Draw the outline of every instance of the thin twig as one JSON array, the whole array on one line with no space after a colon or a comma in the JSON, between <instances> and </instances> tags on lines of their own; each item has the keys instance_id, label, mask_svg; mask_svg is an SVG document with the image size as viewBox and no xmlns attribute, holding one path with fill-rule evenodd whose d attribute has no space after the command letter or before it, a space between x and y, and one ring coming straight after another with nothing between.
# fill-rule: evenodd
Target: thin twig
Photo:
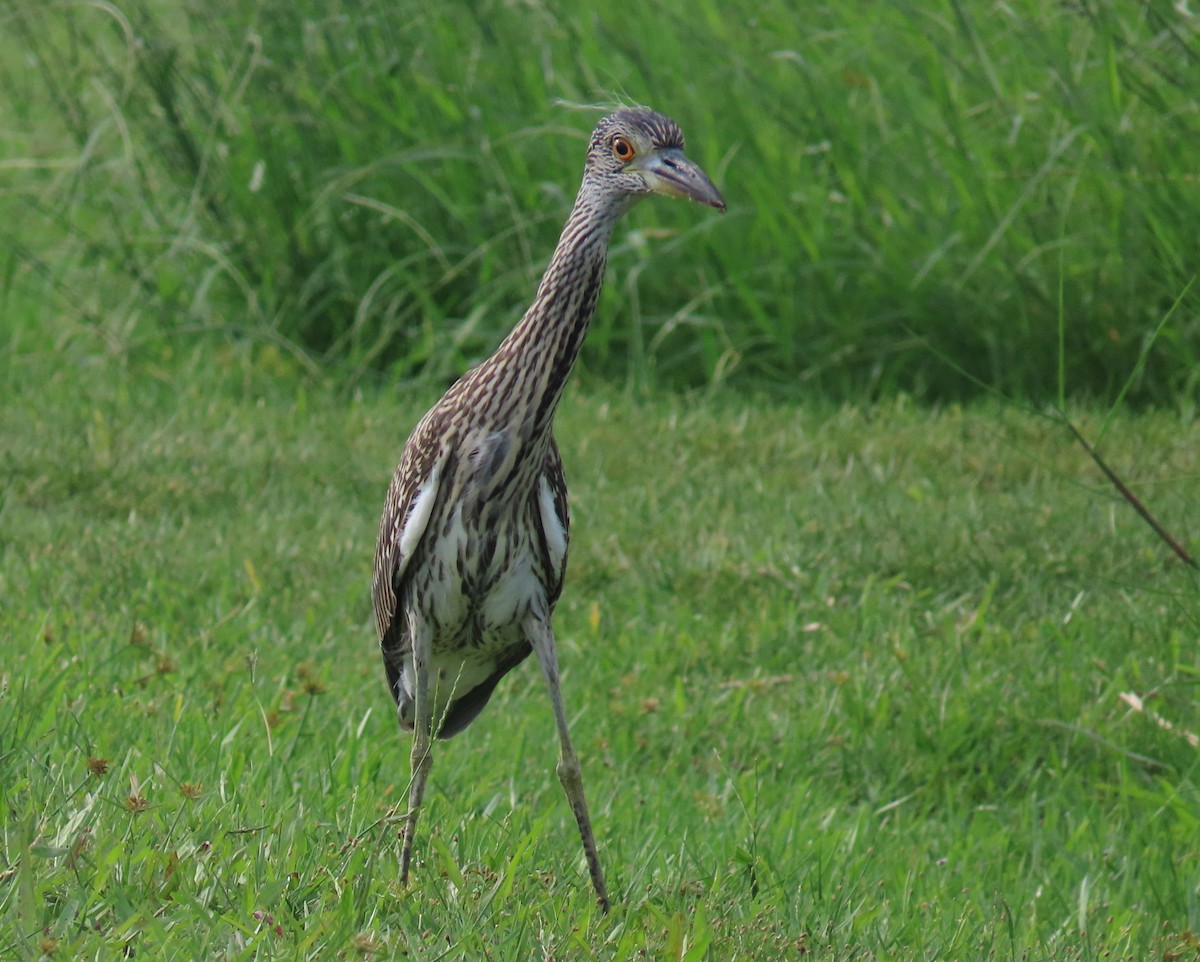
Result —
<instances>
[{"instance_id":1,"label":"thin twig","mask_svg":"<svg viewBox=\"0 0 1200 962\"><path fill-rule=\"evenodd\" d=\"M1184 563L1194 568L1200 568L1195 558L1168 532L1107 464L1095 449L1075 426L1063 411L1059 411L1060 417L1069 430L1120 494Z\"/></svg>"}]
</instances>

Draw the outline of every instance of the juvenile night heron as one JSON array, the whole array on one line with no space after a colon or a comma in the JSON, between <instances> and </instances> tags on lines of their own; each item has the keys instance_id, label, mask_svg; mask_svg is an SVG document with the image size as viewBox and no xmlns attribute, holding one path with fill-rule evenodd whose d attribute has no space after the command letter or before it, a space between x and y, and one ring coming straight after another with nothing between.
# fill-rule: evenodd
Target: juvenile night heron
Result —
<instances>
[{"instance_id":1,"label":"juvenile night heron","mask_svg":"<svg viewBox=\"0 0 1200 962\"><path fill-rule=\"evenodd\" d=\"M492 356L459 379L416 426L406 444L387 493L374 563L373 604L388 684L395 699L401 728L413 732L408 812L403 831L400 878L407 882L416 824L432 762L432 737L449 738L466 728L484 708L501 678L534 651L547 683L560 742L557 772L577 821L591 878L602 909L610 907L584 795L580 764L571 743L562 698L551 616L562 587L568 543L567 491L552 428L555 411L586 334L602 282L610 236L615 223L638 199L653 193L693 200L725 211L725 202L706 174L683 154L684 138L673 120L647 109L621 109L601 120L590 139L581 187L532 305Z\"/></svg>"}]
</instances>

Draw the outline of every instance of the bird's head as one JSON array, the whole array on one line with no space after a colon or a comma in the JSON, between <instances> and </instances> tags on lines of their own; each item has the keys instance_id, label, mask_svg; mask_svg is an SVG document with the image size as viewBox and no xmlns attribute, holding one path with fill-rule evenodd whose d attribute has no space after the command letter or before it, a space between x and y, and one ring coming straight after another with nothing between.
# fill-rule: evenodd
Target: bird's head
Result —
<instances>
[{"instance_id":1,"label":"bird's head","mask_svg":"<svg viewBox=\"0 0 1200 962\"><path fill-rule=\"evenodd\" d=\"M631 200L653 193L690 200L725 211L726 206L722 196L702 169L683 154L684 138L677 124L665 116L645 108L624 108L601 119L593 133L588 152L584 184L609 193L628 195Z\"/></svg>"}]
</instances>

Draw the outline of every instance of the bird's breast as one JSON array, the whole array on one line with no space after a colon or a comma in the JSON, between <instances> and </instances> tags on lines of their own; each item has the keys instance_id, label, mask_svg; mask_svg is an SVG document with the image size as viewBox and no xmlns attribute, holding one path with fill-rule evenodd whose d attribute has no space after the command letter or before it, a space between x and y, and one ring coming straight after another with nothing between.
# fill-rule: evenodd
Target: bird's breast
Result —
<instances>
[{"instance_id":1,"label":"bird's breast","mask_svg":"<svg viewBox=\"0 0 1200 962\"><path fill-rule=\"evenodd\" d=\"M463 483L459 496L446 499L444 510L436 512L425 538L426 564L419 567L430 574L423 584L413 586L416 601L436 628L435 647L447 648L507 646L511 641L509 628L517 629L534 611L549 614L548 592L534 484L498 486L479 479Z\"/></svg>"}]
</instances>

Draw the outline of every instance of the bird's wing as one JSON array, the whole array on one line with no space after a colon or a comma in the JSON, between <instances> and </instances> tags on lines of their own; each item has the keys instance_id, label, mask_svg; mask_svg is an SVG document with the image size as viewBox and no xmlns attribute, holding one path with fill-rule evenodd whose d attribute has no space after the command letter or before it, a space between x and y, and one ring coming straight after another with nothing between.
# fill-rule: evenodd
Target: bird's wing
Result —
<instances>
[{"instance_id":1,"label":"bird's wing","mask_svg":"<svg viewBox=\"0 0 1200 962\"><path fill-rule=\"evenodd\" d=\"M566 566L569 538L569 526L570 522L565 479L560 456L555 441L551 438L538 482L537 499L542 532L543 559L549 579L548 584L548 600L551 606L556 602L561 592Z\"/></svg>"},{"instance_id":2,"label":"bird's wing","mask_svg":"<svg viewBox=\"0 0 1200 962\"><path fill-rule=\"evenodd\" d=\"M375 558L372 592L378 635L382 644L393 629L399 594L407 568L424 534L439 492L443 471L450 451L437 441L437 432L431 431L428 416L417 427L408 441L390 484L380 525Z\"/></svg>"}]
</instances>

